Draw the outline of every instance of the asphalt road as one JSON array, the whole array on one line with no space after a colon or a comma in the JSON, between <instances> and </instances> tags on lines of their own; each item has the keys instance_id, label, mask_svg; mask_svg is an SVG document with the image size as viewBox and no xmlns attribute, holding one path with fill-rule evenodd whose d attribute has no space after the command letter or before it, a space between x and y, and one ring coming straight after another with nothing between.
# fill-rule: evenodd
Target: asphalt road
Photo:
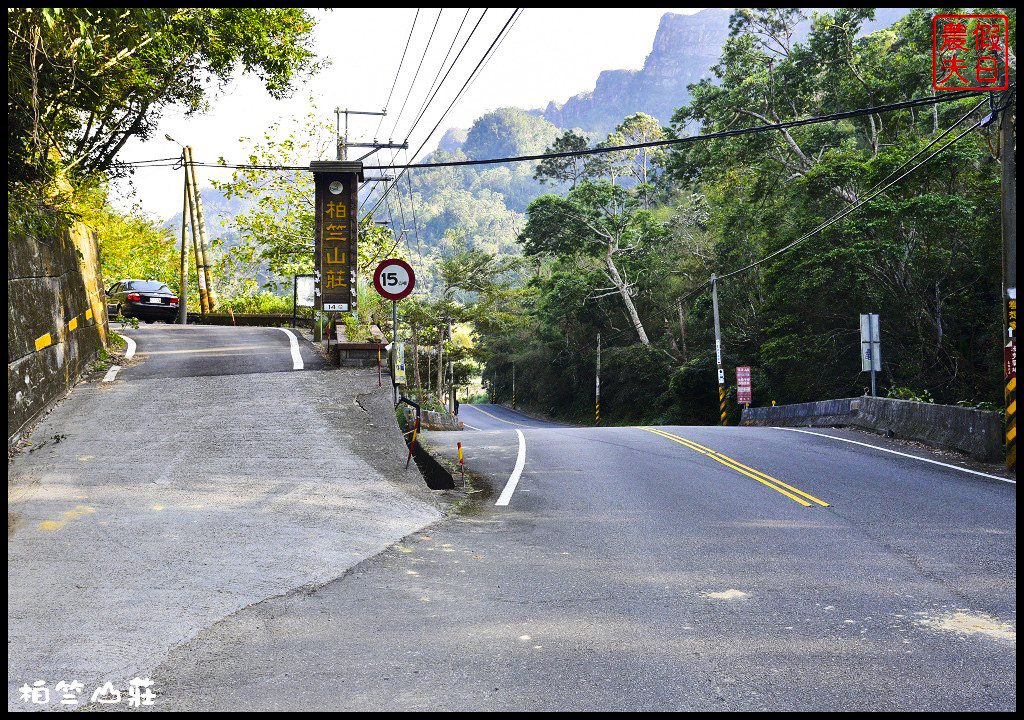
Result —
<instances>
[{"instance_id":1,"label":"asphalt road","mask_svg":"<svg viewBox=\"0 0 1024 720\"><path fill-rule=\"evenodd\" d=\"M461 406L466 432L424 432L423 443L454 465L457 441L481 491L462 513L420 532L316 591L292 593L248 607L181 646L157 670L164 709L538 710L1015 710L1015 483L951 466L949 459L861 433L826 430L816 434L771 428L575 428L539 421L497 406Z\"/></svg>"},{"instance_id":2,"label":"asphalt road","mask_svg":"<svg viewBox=\"0 0 1024 720\"><path fill-rule=\"evenodd\" d=\"M155 323L132 330L114 330L134 339L138 345L135 362L123 370L122 378L132 380L230 375L245 375L258 373L325 370L328 366L321 356L306 342L299 342L296 331L273 328L184 325ZM293 338L298 361L292 351Z\"/></svg>"},{"instance_id":3,"label":"asphalt road","mask_svg":"<svg viewBox=\"0 0 1024 720\"><path fill-rule=\"evenodd\" d=\"M133 340L135 356L117 372L99 372L83 381L39 423L26 450L8 464L8 710L75 709L88 705L93 691L109 681L125 695L131 678L147 678L170 651L212 624L265 599L332 581L360 562L442 516L415 470L403 471L405 455L388 388L378 388L377 370L330 368L307 340L274 328L144 325L137 329L117 330ZM59 683L82 683L77 706L63 706ZM23 701L21 687L45 682L39 704Z\"/></svg>"}]
</instances>

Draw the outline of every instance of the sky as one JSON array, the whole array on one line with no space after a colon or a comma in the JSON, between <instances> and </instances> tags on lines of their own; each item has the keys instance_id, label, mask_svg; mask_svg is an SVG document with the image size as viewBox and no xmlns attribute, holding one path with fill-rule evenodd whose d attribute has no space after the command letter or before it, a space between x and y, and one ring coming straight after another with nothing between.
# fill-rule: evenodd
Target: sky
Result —
<instances>
[{"instance_id":1,"label":"sky","mask_svg":"<svg viewBox=\"0 0 1024 720\"><path fill-rule=\"evenodd\" d=\"M409 131L464 17L465 21L447 63L451 63L484 9L444 9L422 8L410 40L416 8L309 10L317 22L313 51L322 59L330 59L330 66L298 86L289 100L273 100L254 76L240 76L212 100L208 112L186 118L179 108L167 108L151 141L129 141L118 159L131 162L177 156L181 148L164 137L167 133L179 143L192 146L196 162L214 162L222 155L229 164L246 162L250 146L238 142L241 137L261 138L272 123L306 116L311 109L310 98L323 121L335 122L334 108L379 112L387 108L387 117L349 115L349 134L351 142L409 138L409 156L426 141L418 158L434 150L445 131L452 127L468 128L476 118L499 107L544 108L549 101L564 102L577 93L593 90L601 70L640 69L653 44L659 20L667 12L694 14L702 8L561 9L526 8L476 79L428 141L428 133L434 128L470 74L513 13L513 8L489 8L445 83L410 136ZM170 167L139 168L130 181L117 182L111 195L116 206L124 211L135 205L162 222L181 210L181 171ZM230 170L196 168L201 188L212 179L229 180ZM382 151L363 162L376 164L376 158L391 160L392 151ZM407 39L409 48L395 80ZM405 162L400 153L395 162Z\"/></svg>"}]
</instances>

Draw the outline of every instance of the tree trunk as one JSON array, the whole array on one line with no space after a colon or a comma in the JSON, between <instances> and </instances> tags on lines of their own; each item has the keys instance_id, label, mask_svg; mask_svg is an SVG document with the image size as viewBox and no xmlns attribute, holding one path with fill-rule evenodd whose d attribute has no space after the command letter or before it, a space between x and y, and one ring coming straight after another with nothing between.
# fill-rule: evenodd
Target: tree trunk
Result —
<instances>
[{"instance_id":1,"label":"tree trunk","mask_svg":"<svg viewBox=\"0 0 1024 720\"><path fill-rule=\"evenodd\" d=\"M417 391L417 402L422 403L423 394L419 364L418 328L413 327L413 367L414 375Z\"/></svg>"},{"instance_id":2,"label":"tree trunk","mask_svg":"<svg viewBox=\"0 0 1024 720\"><path fill-rule=\"evenodd\" d=\"M611 248L610 245L606 257L606 264L610 279L617 289L624 301L631 321L638 334L640 340L644 345L649 346L650 342L634 305L629 288L622 278L613 261Z\"/></svg>"},{"instance_id":3,"label":"tree trunk","mask_svg":"<svg viewBox=\"0 0 1024 720\"><path fill-rule=\"evenodd\" d=\"M436 392L439 404L443 396L444 379L443 374L444 370L443 353L443 347L444 337L443 332L439 331L437 372L437 379Z\"/></svg>"},{"instance_id":4,"label":"tree trunk","mask_svg":"<svg viewBox=\"0 0 1024 720\"><path fill-rule=\"evenodd\" d=\"M684 364L688 359L687 355L686 336L686 327L684 310L680 301L677 305L679 315L679 319L681 338L680 344L682 357Z\"/></svg>"}]
</instances>

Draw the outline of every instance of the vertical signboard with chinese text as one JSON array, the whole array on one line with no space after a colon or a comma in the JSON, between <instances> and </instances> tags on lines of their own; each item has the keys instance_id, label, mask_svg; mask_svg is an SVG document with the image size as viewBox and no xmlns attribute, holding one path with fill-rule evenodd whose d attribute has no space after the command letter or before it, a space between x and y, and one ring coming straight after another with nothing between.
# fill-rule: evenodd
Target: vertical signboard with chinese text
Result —
<instances>
[{"instance_id":1,"label":"vertical signboard with chinese text","mask_svg":"<svg viewBox=\"0 0 1024 720\"><path fill-rule=\"evenodd\" d=\"M315 183L315 242L314 255L315 309L327 312L352 311L356 306L356 283L358 208L358 187L363 178L362 164L358 162L311 162Z\"/></svg>"},{"instance_id":2,"label":"vertical signboard with chinese text","mask_svg":"<svg viewBox=\"0 0 1024 720\"><path fill-rule=\"evenodd\" d=\"M751 368L748 366L739 366L736 368L737 390L737 403L741 405L748 405L752 403L751 376Z\"/></svg>"},{"instance_id":3,"label":"vertical signboard with chinese text","mask_svg":"<svg viewBox=\"0 0 1024 720\"><path fill-rule=\"evenodd\" d=\"M1011 288L1006 303L1006 336L1008 339L1004 349L1004 377L1008 383L1011 379L1015 380L1016 372L1016 335L1015 331L1016 319L1016 288Z\"/></svg>"}]
</instances>

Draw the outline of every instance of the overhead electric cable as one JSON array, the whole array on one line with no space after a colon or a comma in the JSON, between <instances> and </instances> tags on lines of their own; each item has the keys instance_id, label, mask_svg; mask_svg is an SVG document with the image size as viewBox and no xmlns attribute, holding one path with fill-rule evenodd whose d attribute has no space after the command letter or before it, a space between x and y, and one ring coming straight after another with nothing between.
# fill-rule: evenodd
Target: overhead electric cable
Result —
<instances>
[{"instance_id":1,"label":"overhead electric cable","mask_svg":"<svg viewBox=\"0 0 1024 720\"><path fill-rule=\"evenodd\" d=\"M519 10L518 7L510 17L474 69L463 86L463 91L474 76L480 69L487 58L496 46L499 40L509 26ZM415 158L433 135L462 95L461 89L455 98L413 155ZM384 198L396 186L409 167L406 166L385 193ZM381 200L378 200L377 204L370 210L371 214Z\"/></svg>"},{"instance_id":2,"label":"overhead electric cable","mask_svg":"<svg viewBox=\"0 0 1024 720\"><path fill-rule=\"evenodd\" d=\"M411 136L413 131L423 117L431 103L432 103L465 50L487 13L487 9L484 9L474 26L467 36L462 46L444 76L434 89L432 95L428 92L429 98L424 105L414 121L409 133L407 133L407 137Z\"/></svg>"},{"instance_id":3,"label":"overhead electric cable","mask_svg":"<svg viewBox=\"0 0 1024 720\"><path fill-rule=\"evenodd\" d=\"M431 104L447 78L475 33L479 27L481 22L487 13L487 9L484 9L474 26L467 36L463 44L444 77L437 86L434 92L424 104L405 136L407 138L411 137L430 104ZM399 151L393 150L391 156L392 165ZM371 194L380 183L378 181L371 190ZM454 46L458 33L458 31L452 45ZM467 16L469 11L467 10Z\"/></svg>"},{"instance_id":4,"label":"overhead electric cable","mask_svg":"<svg viewBox=\"0 0 1024 720\"><path fill-rule=\"evenodd\" d=\"M426 43L422 54L405 99L395 121L391 135L393 139L394 133L397 128L403 113L417 80L425 58L426 57L440 18L443 12L443 7L439 12Z\"/></svg>"},{"instance_id":5,"label":"overhead electric cable","mask_svg":"<svg viewBox=\"0 0 1024 720\"><path fill-rule=\"evenodd\" d=\"M483 73L490 61L496 54L504 40L511 32L518 19L520 19L525 10L520 8L511 23L500 39L494 51L485 61L479 73L472 79L465 89L465 93L469 91L476 79L480 77Z\"/></svg>"},{"instance_id":6,"label":"overhead electric cable","mask_svg":"<svg viewBox=\"0 0 1024 720\"><path fill-rule=\"evenodd\" d=\"M980 120L955 138L938 149L919 163L902 174L895 176L906 166L936 144L979 109L987 101L983 100L941 134L934 139L917 153L869 190L868 194L819 224L804 235L776 251L746 266L722 275L716 275L716 281L740 274L780 255L846 217L869 202L880 194L920 168L982 124L983 120ZM689 299L710 286L710 279L679 298L675 302L681 302Z\"/></svg>"},{"instance_id":7,"label":"overhead electric cable","mask_svg":"<svg viewBox=\"0 0 1024 720\"><path fill-rule=\"evenodd\" d=\"M429 103L428 98L431 99L432 92L438 84L438 80L456 43L471 9L467 8L463 18L458 27L448 50L440 65L433 81L430 87L424 96L424 100L413 121L412 126L414 129ZM458 61L457 55L453 61L452 66ZM411 136L411 129L407 136ZM473 35L470 32L470 37ZM482 20L483 15L480 16ZM480 25L478 21L477 26Z\"/></svg>"},{"instance_id":8,"label":"overhead electric cable","mask_svg":"<svg viewBox=\"0 0 1024 720\"><path fill-rule=\"evenodd\" d=\"M948 102L977 96L988 91L964 91L940 96L929 96L896 103L765 125L755 126L680 138L584 150L490 159L417 164L409 166L365 166L365 170L397 170L412 167L425 169L429 168L463 166L531 161L625 151L646 148L688 144L700 141L720 139L773 130L780 130L795 127L833 121L882 112L888 112L920 106Z\"/></svg>"},{"instance_id":9,"label":"overhead electric cable","mask_svg":"<svg viewBox=\"0 0 1024 720\"><path fill-rule=\"evenodd\" d=\"M429 100L425 100L425 102L418 113L416 118L412 123L409 130L405 134L405 138L410 138L427 107L433 99L432 95ZM467 37L462 49L453 61L449 71L455 64L460 56L462 51L468 43L479 26L481 20L486 14L487 10L485 8L473 29ZM463 21L460 25L453 40L448 52L445 57L445 61L453 48L458 36L466 17L468 16L469 10L468 8L464 16ZM382 181L374 181L374 183L367 195L367 202L372 193L380 186ZM396 149L391 152L391 163L393 164L399 150ZM392 137L397 129L398 123L398 119L397 119L392 131ZM413 85L410 85L409 93L407 95L406 101L407 101L412 90ZM430 96L430 91L429 89L426 95ZM441 67L443 68L444 64L443 60ZM400 111L399 117L400 119L402 113ZM418 75L419 69L417 69L417 77ZM439 68L438 75L441 73ZM444 80L440 81L443 85ZM435 30L437 24L435 21ZM421 57L421 66L423 61ZM431 90L434 87L432 83ZM437 89L440 90L440 84ZM403 112L404 110L404 103L403 105ZM440 12L438 18L440 17ZM431 35L433 35L433 30Z\"/></svg>"},{"instance_id":10,"label":"overhead electric cable","mask_svg":"<svg viewBox=\"0 0 1024 720\"><path fill-rule=\"evenodd\" d=\"M520 156L482 160L396 165L364 166L364 170L402 170L412 168L422 169L529 161L616 152L655 146L669 146L777 130L795 126L821 123L882 112L887 112L925 105L941 103L975 97L988 91L967 91L940 96L930 96L888 105L866 108L782 123L749 127L739 129L653 142L529 156ZM309 165L271 165L193 162L198 167L259 170L279 170L283 171L310 170ZM126 167L147 163L158 163L159 160L121 162L117 165ZM173 167L172 163L162 166ZM161 167L155 164L149 167Z\"/></svg>"},{"instance_id":11,"label":"overhead electric cable","mask_svg":"<svg viewBox=\"0 0 1024 720\"><path fill-rule=\"evenodd\" d=\"M385 113L391 98L397 83L411 39L413 34L420 9L417 9L401 59L397 70L395 76L392 87L384 107ZM383 114L378 121L378 125L374 132L375 137L379 133L380 127L383 121Z\"/></svg>"}]
</instances>

